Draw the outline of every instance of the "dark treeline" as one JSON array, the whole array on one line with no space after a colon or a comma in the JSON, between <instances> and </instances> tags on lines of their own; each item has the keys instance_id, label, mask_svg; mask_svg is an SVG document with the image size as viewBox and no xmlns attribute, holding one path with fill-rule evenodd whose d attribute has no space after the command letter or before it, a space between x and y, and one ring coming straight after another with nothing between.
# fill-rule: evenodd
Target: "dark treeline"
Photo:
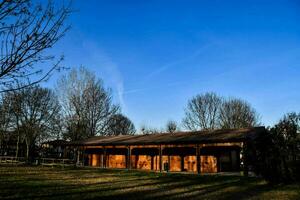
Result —
<instances>
[{"instance_id":1,"label":"dark treeline","mask_svg":"<svg viewBox=\"0 0 300 200\"><path fill-rule=\"evenodd\" d=\"M261 175L269 181L274 183L283 182L288 182L297 180L300 181L300 176L299 172L300 168L300 114L294 113L287 113L275 126L267 128L265 134L261 135L254 141L253 145L255 152L252 156L252 162L254 165L256 173Z\"/></svg>"},{"instance_id":2,"label":"dark treeline","mask_svg":"<svg viewBox=\"0 0 300 200\"><path fill-rule=\"evenodd\" d=\"M21 143L26 145L26 154L27 159L33 156L36 149L42 142L53 139L64 139L70 141L75 141L84 139L98 135L110 135L131 134L135 134L135 128L133 124L126 116L122 115L118 105L113 104L110 90L105 88L102 81L96 78L94 74L82 67L78 69L73 69L59 80L55 91L36 85L27 87L17 86L22 89L8 91L1 94L0 102L0 142L2 145L5 141L16 141L17 148ZM18 149L15 154L18 156Z\"/></svg>"}]
</instances>

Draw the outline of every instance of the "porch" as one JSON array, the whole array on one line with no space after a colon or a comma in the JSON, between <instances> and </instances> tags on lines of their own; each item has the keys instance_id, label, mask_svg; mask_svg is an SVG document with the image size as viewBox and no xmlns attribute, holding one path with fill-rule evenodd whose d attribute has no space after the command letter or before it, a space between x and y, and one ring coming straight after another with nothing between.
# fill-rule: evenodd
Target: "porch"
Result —
<instances>
[{"instance_id":1,"label":"porch","mask_svg":"<svg viewBox=\"0 0 300 200\"><path fill-rule=\"evenodd\" d=\"M105 168L136 169L158 171L182 172L205 173L230 172L236 172L240 171L241 151L243 143L239 142L234 143L199 144L187 145L143 145L121 146L91 146L83 147L81 156L82 162L85 166L89 166Z\"/></svg>"}]
</instances>

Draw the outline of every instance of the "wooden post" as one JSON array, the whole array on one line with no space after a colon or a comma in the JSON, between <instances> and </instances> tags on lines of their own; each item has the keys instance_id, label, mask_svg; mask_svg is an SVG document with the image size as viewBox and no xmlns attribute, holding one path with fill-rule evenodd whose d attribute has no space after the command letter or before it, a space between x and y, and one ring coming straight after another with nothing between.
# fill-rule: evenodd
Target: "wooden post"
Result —
<instances>
[{"instance_id":1,"label":"wooden post","mask_svg":"<svg viewBox=\"0 0 300 200\"><path fill-rule=\"evenodd\" d=\"M104 168L104 148L102 148L103 151L101 157L101 168Z\"/></svg>"},{"instance_id":2,"label":"wooden post","mask_svg":"<svg viewBox=\"0 0 300 200\"><path fill-rule=\"evenodd\" d=\"M129 169L130 171L131 167L131 148L129 145L127 149L128 150L127 155L127 169Z\"/></svg>"},{"instance_id":3,"label":"wooden post","mask_svg":"<svg viewBox=\"0 0 300 200\"><path fill-rule=\"evenodd\" d=\"M181 171L184 171L184 157L186 156L182 155L180 156L181 162Z\"/></svg>"},{"instance_id":4,"label":"wooden post","mask_svg":"<svg viewBox=\"0 0 300 200\"><path fill-rule=\"evenodd\" d=\"M155 156L151 155L151 170L154 170L154 157Z\"/></svg>"},{"instance_id":5,"label":"wooden post","mask_svg":"<svg viewBox=\"0 0 300 200\"><path fill-rule=\"evenodd\" d=\"M157 172L159 169L159 154L158 154L155 159L156 159L155 164L156 162L155 169Z\"/></svg>"},{"instance_id":6,"label":"wooden post","mask_svg":"<svg viewBox=\"0 0 300 200\"><path fill-rule=\"evenodd\" d=\"M67 154L66 156L67 152L67 149L66 151L67 146L64 146L63 152L63 156L62 154L63 158L67 158Z\"/></svg>"},{"instance_id":7,"label":"wooden post","mask_svg":"<svg viewBox=\"0 0 300 200\"><path fill-rule=\"evenodd\" d=\"M104 146L103 151L103 168L106 168L106 163L107 157L106 153L106 149Z\"/></svg>"},{"instance_id":8,"label":"wooden post","mask_svg":"<svg viewBox=\"0 0 300 200\"><path fill-rule=\"evenodd\" d=\"M162 171L162 148L160 144L159 149L159 169L161 173Z\"/></svg>"},{"instance_id":9,"label":"wooden post","mask_svg":"<svg viewBox=\"0 0 300 200\"><path fill-rule=\"evenodd\" d=\"M249 170L248 167L248 152L247 143L245 142L243 143L243 147L242 151L243 149L243 155L242 153L243 159L243 172L244 176L248 177Z\"/></svg>"},{"instance_id":10,"label":"wooden post","mask_svg":"<svg viewBox=\"0 0 300 200\"><path fill-rule=\"evenodd\" d=\"M135 155L135 164L134 165L135 169L138 169L138 165L139 155L140 154Z\"/></svg>"},{"instance_id":11,"label":"wooden post","mask_svg":"<svg viewBox=\"0 0 300 200\"><path fill-rule=\"evenodd\" d=\"M80 160L79 161L80 158L80 151L78 147L77 154L77 159L76 164L78 167Z\"/></svg>"},{"instance_id":12,"label":"wooden post","mask_svg":"<svg viewBox=\"0 0 300 200\"><path fill-rule=\"evenodd\" d=\"M167 172L169 172L171 167L171 162L170 155L168 155L168 159L167 168Z\"/></svg>"},{"instance_id":13,"label":"wooden post","mask_svg":"<svg viewBox=\"0 0 300 200\"><path fill-rule=\"evenodd\" d=\"M200 174L201 172L201 161L200 158L201 160L200 153L200 148L198 144L196 146L196 161L197 173Z\"/></svg>"},{"instance_id":14,"label":"wooden post","mask_svg":"<svg viewBox=\"0 0 300 200\"><path fill-rule=\"evenodd\" d=\"M82 166L86 165L85 164L85 155L84 151L85 153L85 148L83 146L82 157Z\"/></svg>"}]
</instances>

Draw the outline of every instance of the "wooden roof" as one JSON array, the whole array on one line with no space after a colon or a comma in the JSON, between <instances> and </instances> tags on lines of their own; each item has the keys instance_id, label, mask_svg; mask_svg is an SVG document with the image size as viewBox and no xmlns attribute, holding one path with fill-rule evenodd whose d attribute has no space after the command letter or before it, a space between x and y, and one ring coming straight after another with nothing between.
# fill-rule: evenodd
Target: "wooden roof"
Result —
<instances>
[{"instance_id":1,"label":"wooden roof","mask_svg":"<svg viewBox=\"0 0 300 200\"><path fill-rule=\"evenodd\" d=\"M265 127L252 127L254 128L234 129L226 129L210 131L199 131L187 132L165 133L154 134L140 135L130 135L108 136L96 136L83 141L73 142L73 145L120 145L135 145L168 144L203 144L207 143L230 142L241 142L254 137L258 134L265 131Z\"/></svg>"}]
</instances>

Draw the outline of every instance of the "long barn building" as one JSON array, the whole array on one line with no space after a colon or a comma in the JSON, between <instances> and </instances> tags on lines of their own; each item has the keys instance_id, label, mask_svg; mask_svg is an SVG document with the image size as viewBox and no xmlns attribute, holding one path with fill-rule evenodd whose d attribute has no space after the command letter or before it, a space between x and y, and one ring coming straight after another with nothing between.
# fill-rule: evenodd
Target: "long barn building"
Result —
<instances>
[{"instance_id":1,"label":"long barn building","mask_svg":"<svg viewBox=\"0 0 300 200\"><path fill-rule=\"evenodd\" d=\"M259 134L265 131L265 127L253 127L255 128L235 129L226 130L204 131L184 132L138 135L102 136L97 136L80 142L76 142L76 146L79 146L78 161L85 165L89 166L105 168L115 168L140 169L158 171L208 173L235 171L241 171L243 165L243 170L248 171L248 163L245 148Z\"/></svg>"}]
</instances>

